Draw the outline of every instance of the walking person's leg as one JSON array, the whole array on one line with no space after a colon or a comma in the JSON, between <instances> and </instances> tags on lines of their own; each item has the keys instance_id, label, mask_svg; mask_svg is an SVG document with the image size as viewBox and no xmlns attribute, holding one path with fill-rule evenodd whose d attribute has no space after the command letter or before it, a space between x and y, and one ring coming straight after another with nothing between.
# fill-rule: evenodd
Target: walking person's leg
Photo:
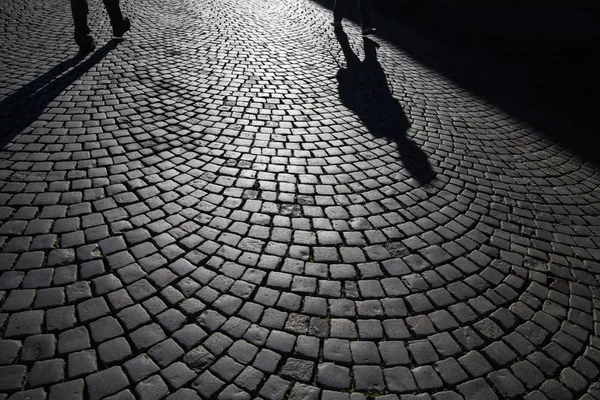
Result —
<instances>
[{"instance_id":1,"label":"walking person's leg","mask_svg":"<svg viewBox=\"0 0 600 400\"><path fill-rule=\"evenodd\" d=\"M90 29L87 22L88 8L87 0L71 0L71 8L74 24L74 37L76 42L82 51L89 51L93 50L95 44L93 38L90 33Z\"/></svg>"},{"instance_id":2,"label":"walking person's leg","mask_svg":"<svg viewBox=\"0 0 600 400\"><path fill-rule=\"evenodd\" d=\"M341 27L341 23L345 13L346 4L347 0L335 0L334 6L333 8L334 20L333 25L337 27Z\"/></svg>"},{"instance_id":3,"label":"walking person's leg","mask_svg":"<svg viewBox=\"0 0 600 400\"><path fill-rule=\"evenodd\" d=\"M359 0L359 6L361 15L362 31L363 34L366 35L372 34L376 32L376 30L373 26L371 4L370 0Z\"/></svg>"},{"instance_id":4,"label":"walking person's leg","mask_svg":"<svg viewBox=\"0 0 600 400\"><path fill-rule=\"evenodd\" d=\"M130 22L129 18L124 18L120 6L120 0L103 0L106 9L110 19L113 30L113 36L118 38L122 37L124 33L130 29Z\"/></svg>"}]
</instances>

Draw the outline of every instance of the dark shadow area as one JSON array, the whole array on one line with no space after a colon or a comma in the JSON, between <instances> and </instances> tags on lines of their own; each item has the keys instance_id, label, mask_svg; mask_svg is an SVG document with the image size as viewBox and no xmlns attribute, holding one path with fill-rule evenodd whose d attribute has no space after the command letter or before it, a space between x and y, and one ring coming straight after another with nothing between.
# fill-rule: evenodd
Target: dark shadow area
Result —
<instances>
[{"instance_id":1,"label":"dark shadow area","mask_svg":"<svg viewBox=\"0 0 600 400\"><path fill-rule=\"evenodd\" d=\"M0 102L0 149L5 147L12 139L40 117L46 107L70 85L106 56L109 52L117 47L119 40L113 39L104 46L96 51L89 58L82 60L81 54L58 64L42 75L13 92Z\"/></svg>"},{"instance_id":2,"label":"dark shadow area","mask_svg":"<svg viewBox=\"0 0 600 400\"><path fill-rule=\"evenodd\" d=\"M377 58L377 49L379 45L371 39L363 38L364 44L365 59L361 62L351 48L346 33L341 29L336 29L335 33L346 60L346 68L340 68L336 75L338 83L339 96L342 103L357 115L370 133L377 137L381 137L397 143L401 161L411 176L421 184L429 183L435 176L426 154L411 140L406 136L410 123L399 102L392 94L385 74Z\"/></svg>"},{"instance_id":3,"label":"dark shadow area","mask_svg":"<svg viewBox=\"0 0 600 400\"><path fill-rule=\"evenodd\" d=\"M462 0L373 0L375 26L379 29L379 36L390 42L423 65L441 74L520 121L541 131L547 136L590 161L600 165L600 139L597 126L598 94L600 83L600 2L584 0L565 2L533 0L492 0L488 1ZM349 0L347 16L356 23L360 20L355 2ZM331 9L334 0L312 0Z\"/></svg>"}]
</instances>

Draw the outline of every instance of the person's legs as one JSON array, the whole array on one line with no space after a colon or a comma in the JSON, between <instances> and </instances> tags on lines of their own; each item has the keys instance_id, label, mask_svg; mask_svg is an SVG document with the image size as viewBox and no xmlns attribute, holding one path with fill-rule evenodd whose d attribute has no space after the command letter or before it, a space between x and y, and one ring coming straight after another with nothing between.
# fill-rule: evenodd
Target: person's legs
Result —
<instances>
[{"instance_id":1,"label":"person's legs","mask_svg":"<svg viewBox=\"0 0 600 400\"><path fill-rule=\"evenodd\" d=\"M361 16L362 23L363 33L372 33L373 27L372 15L371 4L370 0L359 0L359 5Z\"/></svg>"},{"instance_id":2,"label":"person's legs","mask_svg":"<svg viewBox=\"0 0 600 400\"><path fill-rule=\"evenodd\" d=\"M120 0L103 0L106 9L110 19L112 27L121 23L122 23L123 17L122 12L120 8Z\"/></svg>"},{"instance_id":3,"label":"person's legs","mask_svg":"<svg viewBox=\"0 0 600 400\"><path fill-rule=\"evenodd\" d=\"M90 29L87 22L88 8L87 0L71 0L71 8L74 24L75 29L74 36L76 43L82 48L90 46L93 41L93 39L90 34Z\"/></svg>"},{"instance_id":4,"label":"person's legs","mask_svg":"<svg viewBox=\"0 0 600 400\"><path fill-rule=\"evenodd\" d=\"M106 9L110 19L113 30L113 35L117 37L121 37L125 32L129 30L130 22L128 18L124 18L120 6L120 0L103 0Z\"/></svg>"},{"instance_id":5,"label":"person's legs","mask_svg":"<svg viewBox=\"0 0 600 400\"><path fill-rule=\"evenodd\" d=\"M335 0L333 11L334 17L334 23L341 23L345 13L346 4L346 0Z\"/></svg>"}]
</instances>

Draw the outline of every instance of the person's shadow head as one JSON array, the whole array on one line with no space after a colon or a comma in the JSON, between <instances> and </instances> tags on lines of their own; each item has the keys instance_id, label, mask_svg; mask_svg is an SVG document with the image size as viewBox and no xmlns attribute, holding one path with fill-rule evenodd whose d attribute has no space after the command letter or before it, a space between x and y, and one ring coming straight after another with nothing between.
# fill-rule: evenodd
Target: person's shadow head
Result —
<instances>
[{"instance_id":1,"label":"person's shadow head","mask_svg":"<svg viewBox=\"0 0 600 400\"><path fill-rule=\"evenodd\" d=\"M113 39L86 59L83 54L79 53L73 57L59 63L45 73L11 93L0 102L0 149L4 148L11 140L39 118L46 107L70 85L82 76L105 57L109 52L117 47L119 40Z\"/></svg>"},{"instance_id":2,"label":"person's shadow head","mask_svg":"<svg viewBox=\"0 0 600 400\"><path fill-rule=\"evenodd\" d=\"M378 59L377 52L380 45L367 37L363 38L364 58L362 62L352 49L347 35L343 30L338 28L334 32L344 55L346 66L340 66L336 76L338 83L338 92L341 102L355 113L362 122L369 133L376 137L384 138L397 143L399 155L403 165L413 179L422 184L428 183L434 179L435 175L427 156L414 141L407 137L407 131L410 127L410 123L400 103L394 96L385 73Z\"/></svg>"}]
</instances>

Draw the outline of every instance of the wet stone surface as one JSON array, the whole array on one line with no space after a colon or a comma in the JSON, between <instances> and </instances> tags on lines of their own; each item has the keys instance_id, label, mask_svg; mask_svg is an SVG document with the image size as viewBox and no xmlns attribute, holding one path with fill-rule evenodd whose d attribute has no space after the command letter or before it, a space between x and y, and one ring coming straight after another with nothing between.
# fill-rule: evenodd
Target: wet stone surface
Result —
<instances>
[{"instance_id":1,"label":"wet stone surface","mask_svg":"<svg viewBox=\"0 0 600 400\"><path fill-rule=\"evenodd\" d=\"M345 20L346 34L332 31L330 11L309 0L206 0L124 2L123 9L134 23L124 42L111 42L109 20L100 2L90 2L90 23L99 45L95 53L75 63L69 4L57 0L20 2L2 1L0 64L0 327L0 399L429 399L598 399L600 367L600 171L531 128L415 60L385 40L363 41L358 27Z\"/></svg>"}]
</instances>

